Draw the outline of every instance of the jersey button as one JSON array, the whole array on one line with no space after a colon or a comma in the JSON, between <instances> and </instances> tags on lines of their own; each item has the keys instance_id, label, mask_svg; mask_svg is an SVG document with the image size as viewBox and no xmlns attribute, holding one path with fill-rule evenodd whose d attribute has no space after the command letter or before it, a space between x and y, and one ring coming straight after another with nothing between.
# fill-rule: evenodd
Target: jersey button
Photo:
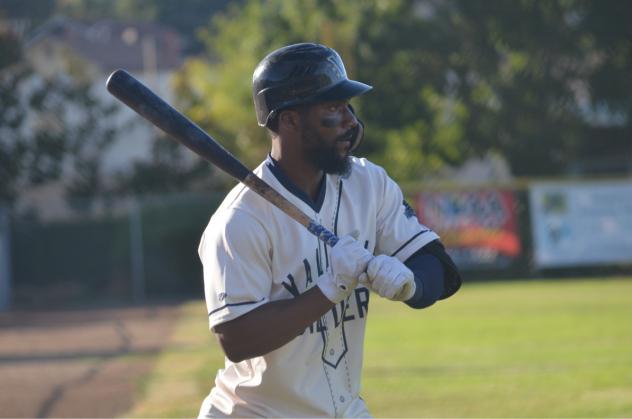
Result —
<instances>
[{"instance_id":1,"label":"jersey button","mask_svg":"<svg viewBox=\"0 0 632 419\"><path fill-rule=\"evenodd\" d=\"M335 351L332 347L329 352L332 357L335 353Z\"/></svg>"},{"instance_id":2,"label":"jersey button","mask_svg":"<svg viewBox=\"0 0 632 419\"><path fill-rule=\"evenodd\" d=\"M344 396L340 396L339 400L341 401L339 402L344 402L345 400Z\"/></svg>"}]
</instances>

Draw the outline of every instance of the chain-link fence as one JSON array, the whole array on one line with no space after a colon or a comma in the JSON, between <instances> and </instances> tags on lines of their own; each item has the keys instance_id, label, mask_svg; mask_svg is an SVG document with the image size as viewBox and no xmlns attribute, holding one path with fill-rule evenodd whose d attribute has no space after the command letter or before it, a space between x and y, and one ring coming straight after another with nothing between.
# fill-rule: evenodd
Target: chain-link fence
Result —
<instances>
[{"instance_id":1,"label":"chain-link fence","mask_svg":"<svg viewBox=\"0 0 632 419\"><path fill-rule=\"evenodd\" d=\"M14 215L11 220L11 236L10 253L12 300L14 305L35 305L109 299L125 299L139 302L148 297L164 297L201 292L202 286L201 266L197 254L197 246L203 229L222 198L224 194L210 193L206 195L172 195L134 201L115 211L108 211L98 216L77 216L51 221L42 221L31 217Z\"/></svg>"},{"instance_id":2,"label":"chain-link fence","mask_svg":"<svg viewBox=\"0 0 632 419\"><path fill-rule=\"evenodd\" d=\"M202 295L202 271L197 252L200 237L211 215L224 197L224 192L203 194L185 194L155 197L112 205L97 216L77 215L53 221L44 221L26 216L0 214L0 308L9 305L36 305L113 299L140 302L147 298ZM467 280L500 278L625 273L632 272L632 184L628 178L603 182L549 182L496 187L417 188L406 195L422 222L437 231Z\"/></svg>"}]
</instances>

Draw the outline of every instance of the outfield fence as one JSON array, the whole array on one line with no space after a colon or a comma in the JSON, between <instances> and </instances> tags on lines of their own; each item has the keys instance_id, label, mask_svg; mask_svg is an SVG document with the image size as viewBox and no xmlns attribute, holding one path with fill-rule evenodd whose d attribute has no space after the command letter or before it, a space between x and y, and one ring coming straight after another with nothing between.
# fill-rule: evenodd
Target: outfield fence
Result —
<instances>
[{"instance_id":1,"label":"outfield fence","mask_svg":"<svg viewBox=\"0 0 632 419\"><path fill-rule=\"evenodd\" d=\"M491 186L420 189L411 191L419 218L438 232L458 265L472 276L525 276L630 273L632 265L632 178L613 179L545 180L523 182L507 186Z\"/></svg>"},{"instance_id":2,"label":"outfield fence","mask_svg":"<svg viewBox=\"0 0 632 419\"><path fill-rule=\"evenodd\" d=\"M146 299L190 295L202 296L202 270L197 254L199 239L208 220L224 197L224 191L204 194L177 194L132 200L111 204L97 212L84 210L94 206L75 201L68 216L45 220L33 214L12 214L0 211L0 310L10 305L43 305L98 301L106 299L142 302ZM451 187L447 188L418 186L405 188L406 197L423 223L435 229L468 280L499 278L626 273L632 272L632 179L615 179L603 181L543 182L504 186Z\"/></svg>"},{"instance_id":3,"label":"outfield fence","mask_svg":"<svg viewBox=\"0 0 632 419\"><path fill-rule=\"evenodd\" d=\"M201 268L197 255L197 243L208 220L222 198L223 194L211 193L207 194L183 194L155 197L129 201L124 206L95 215L81 213L51 220L41 220L31 216L12 215L11 220L11 264L12 301L14 305L30 305L80 303L108 299L141 302L147 298L170 297L201 291Z\"/></svg>"}]
</instances>

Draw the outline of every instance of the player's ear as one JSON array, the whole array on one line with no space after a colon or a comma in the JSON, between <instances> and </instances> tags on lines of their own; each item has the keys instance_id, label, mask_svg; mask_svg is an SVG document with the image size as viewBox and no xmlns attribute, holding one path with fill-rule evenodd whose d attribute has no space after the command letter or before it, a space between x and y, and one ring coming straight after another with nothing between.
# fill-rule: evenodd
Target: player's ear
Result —
<instances>
[{"instance_id":1,"label":"player's ear","mask_svg":"<svg viewBox=\"0 0 632 419\"><path fill-rule=\"evenodd\" d=\"M300 114L297 109L290 108L281 111L278 117L279 129L281 132L282 130L299 131L300 130L301 118Z\"/></svg>"}]
</instances>

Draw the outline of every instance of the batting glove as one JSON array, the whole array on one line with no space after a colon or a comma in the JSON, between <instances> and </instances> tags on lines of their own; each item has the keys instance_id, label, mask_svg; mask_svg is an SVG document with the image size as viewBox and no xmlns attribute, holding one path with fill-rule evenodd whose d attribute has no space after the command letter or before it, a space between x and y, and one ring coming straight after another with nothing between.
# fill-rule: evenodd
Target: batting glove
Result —
<instances>
[{"instance_id":1,"label":"batting glove","mask_svg":"<svg viewBox=\"0 0 632 419\"><path fill-rule=\"evenodd\" d=\"M319 278L317 285L328 299L334 303L338 303L347 297L356 287L360 274L366 271L369 262L373 256L357 241L351 236L344 236L332 247L329 259L330 263L327 272Z\"/></svg>"},{"instance_id":2,"label":"batting glove","mask_svg":"<svg viewBox=\"0 0 632 419\"><path fill-rule=\"evenodd\" d=\"M366 275L361 278L367 282L372 290L382 297L395 301L406 301L414 295L416 289L416 285L413 272L407 267L397 258L384 255L380 255L373 258L368 264Z\"/></svg>"}]
</instances>

